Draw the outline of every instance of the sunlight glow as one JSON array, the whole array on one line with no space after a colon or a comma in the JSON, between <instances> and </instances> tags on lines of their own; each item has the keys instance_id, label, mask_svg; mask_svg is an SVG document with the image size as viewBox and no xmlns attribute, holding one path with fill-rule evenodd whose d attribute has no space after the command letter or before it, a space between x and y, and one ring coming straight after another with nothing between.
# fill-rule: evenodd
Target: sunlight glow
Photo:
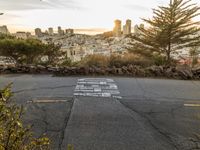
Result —
<instances>
[{"instance_id":1,"label":"sunlight glow","mask_svg":"<svg viewBox=\"0 0 200 150\"><path fill-rule=\"evenodd\" d=\"M0 16L0 25L7 25L11 32L14 32L18 30L23 31L27 30L32 31L38 27L44 30L50 27L57 28L58 25L64 28L74 28L78 29L82 28L87 29L95 29L96 27L97 33L99 28L102 29L111 30L113 27L113 21L116 19L120 19L124 23L126 19L132 19L133 25L141 23L141 18L148 18L152 16L152 8L156 8L158 5L162 5L167 4L170 0L150 0L152 1L142 0L138 1L134 0L22 0L18 1L14 0L0 0L0 9L4 15ZM198 2L198 0L193 0L193 2Z\"/></svg>"}]
</instances>

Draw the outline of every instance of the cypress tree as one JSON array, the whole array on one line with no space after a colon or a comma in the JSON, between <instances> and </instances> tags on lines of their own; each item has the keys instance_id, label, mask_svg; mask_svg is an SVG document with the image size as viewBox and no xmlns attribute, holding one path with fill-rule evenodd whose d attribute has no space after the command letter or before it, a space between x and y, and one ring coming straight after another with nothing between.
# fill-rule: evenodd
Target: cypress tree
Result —
<instances>
[{"instance_id":1,"label":"cypress tree","mask_svg":"<svg viewBox=\"0 0 200 150\"><path fill-rule=\"evenodd\" d=\"M185 50L190 48L195 47L200 45L200 29L199 27L200 21L194 21L193 19L199 15L199 11L200 7L196 3L192 3L191 0L170 0L170 3L166 6L159 6L157 9L153 9L153 19L141 19L147 24L147 28L139 27L139 35L135 34L131 37L134 39L134 42L131 42L131 50L136 53L147 56L153 55L153 52L164 55L166 59L167 64L170 64L172 60L172 54L185 49Z\"/></svg>"}]
</instances>

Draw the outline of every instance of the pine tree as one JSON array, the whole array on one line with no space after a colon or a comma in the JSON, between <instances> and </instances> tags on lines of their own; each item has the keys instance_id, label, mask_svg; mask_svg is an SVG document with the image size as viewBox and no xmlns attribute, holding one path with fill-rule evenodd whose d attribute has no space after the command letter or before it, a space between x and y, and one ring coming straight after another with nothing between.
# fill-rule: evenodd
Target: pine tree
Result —
<instances>
[{"instance_id":1,"label":"pine tree","mask_svg":"<svg viewBox=\"0 0 200 150\"><path fill-rule=\"evenodd\" d=\"M169 6L160 6L156 9L153 9L153 19L141 19L147 24L147 28L139 27L139 35L135 34L131 37L135 40L131 44L131 48L133 52L148 56L153 54L155 51L157 54L161 54L165 56L167 64L170 64L172 60L172 54L184 49L186 49L200 45L200 28L198 27L200 22L192 20L200 14L199 12L200 8L197 4L190 2L193 0L170 0Z\"/></svg>"}]
</instances>

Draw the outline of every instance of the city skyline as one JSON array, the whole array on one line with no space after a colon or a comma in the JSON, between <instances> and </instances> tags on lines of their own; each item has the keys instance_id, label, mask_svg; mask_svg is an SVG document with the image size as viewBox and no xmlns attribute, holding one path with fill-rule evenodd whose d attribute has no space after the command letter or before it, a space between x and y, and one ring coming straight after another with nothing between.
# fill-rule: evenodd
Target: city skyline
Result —
<instances>
[{"instance_id":1,"label":"city skyline","mask_svg":"<svg viewBox=\"0 0 200 150\"><path fill-rule=\"evenodd\" d=\"M50 27L56 28L60 26L64 28L71 28L75 29L75 32L84 33L91 34L89 33L94 33L94 34L112 30L114 25L113 21L117 19L121 20L124 25L126 19L132 20L132 24L138 24L142 23L141 18L152 18L152 8L157 8L157 6L162 5L169 3L169 0L152 0L150 1L142 0L135 2L131 0L108 0L110 1L102 0L85 0L84 2L80 0L16 0L5 0L7 1L0 0L0 12L5 14L0 16L0 25L7 25L11 32L22 31L28 31L34 33L34 28L40 28L44 30ZM199 4L198 0L191 1Z\"/></svg>"}]
</instances>

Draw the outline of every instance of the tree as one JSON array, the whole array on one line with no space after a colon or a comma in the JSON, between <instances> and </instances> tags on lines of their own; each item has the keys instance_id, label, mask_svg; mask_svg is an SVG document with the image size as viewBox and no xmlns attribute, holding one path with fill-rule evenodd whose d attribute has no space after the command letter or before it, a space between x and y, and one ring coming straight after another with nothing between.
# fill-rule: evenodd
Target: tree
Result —
<instances>
[{"instance_id":1,"label":"tree","mask_svg":"<svg viewBox=\"0 0 200 150\"><path fill-rule=\"evenodd\" d=\"M21 47L19 46L17 46L18 50L20 50L21 53L24 57L25 58L23 62L27 64L37 64L38 60L38 57L42 56L46 48L46 45L41 42L40 40L34 39L29 39L25 40L21 40L23 41Z\"/></svg>"},{"instance_id":2,"label":"tree","mask_svg":"<svg viewBox=\"0 0 200 150\"><path fill-rule=\"evenodd\" d=\"M198 65L198 60L200 52L199 47L194 47L192 48L191 48L189 52L191 59L191 67L194 67L197 63Z\"/></svg>"},{"instance_id":3,"label":"tree","mask_svg":"<svg viewBox=\"0 0 200 150\"><path fill-rule=\"evenodd\" d=\"M33 64L36 59L41 55L42 55L46 47L47 46L40 41L35 39L27 39L27 40L11 38L4 38L0 40L0 55L6 56L9 57L13 57L18 63Z\"/></svg>"},{"instance_id":4,"label":"tree","mask_svg":"<svg viewBox=\"0 0 200 150\"><path fill-rule=\"evenodd\" d=\"M50 149L49 145L50 143L49 139L45 137L39 138L35 138L33 137L29 127L24 126L22 120L22 116L24 112L22 107L19 106L12 103L10 97L11 99L12 94L11 89L11 83L2 90L0 90L0 149L3 150L48 150Z\"/></svg>"},{"instance_id":5,"label":"tree","mask_svg":"<svg viewBox=\"0 0 200 150\"><path fill-rule=\"evenodd\" d=\"M153 19L141 19L147 24L148 28L138 27L140 34L132 36L134 42L131 43L132 48L131 48L133 52L143 55L151 56L155 51L159 54L164 55L166 59L166 63L169 64L172 62L172 54L178 53L179 50L187 49L193 47L200 45L200 29L198 26L200 23L199 21L193 21L194 18L199 15L200 6L199 8L196 4L191 3L192 0L170 0L169 6L159 6L157 9L153 9Z\"/></svg>"},{"instance_id":6,"label":"tree","mask_svg":"<svg viewBox=\"0 0 200 150\"><path fill-rule=\"evenodd\" d=\"M48 64L53 65L55 65L59 63L60 59L60 58L64 53L63 54L60 50L61 46L60 44L48 43L45 47L44 53L43 54L44 56L48 56Z\"/></svg>"}]
</instances>

